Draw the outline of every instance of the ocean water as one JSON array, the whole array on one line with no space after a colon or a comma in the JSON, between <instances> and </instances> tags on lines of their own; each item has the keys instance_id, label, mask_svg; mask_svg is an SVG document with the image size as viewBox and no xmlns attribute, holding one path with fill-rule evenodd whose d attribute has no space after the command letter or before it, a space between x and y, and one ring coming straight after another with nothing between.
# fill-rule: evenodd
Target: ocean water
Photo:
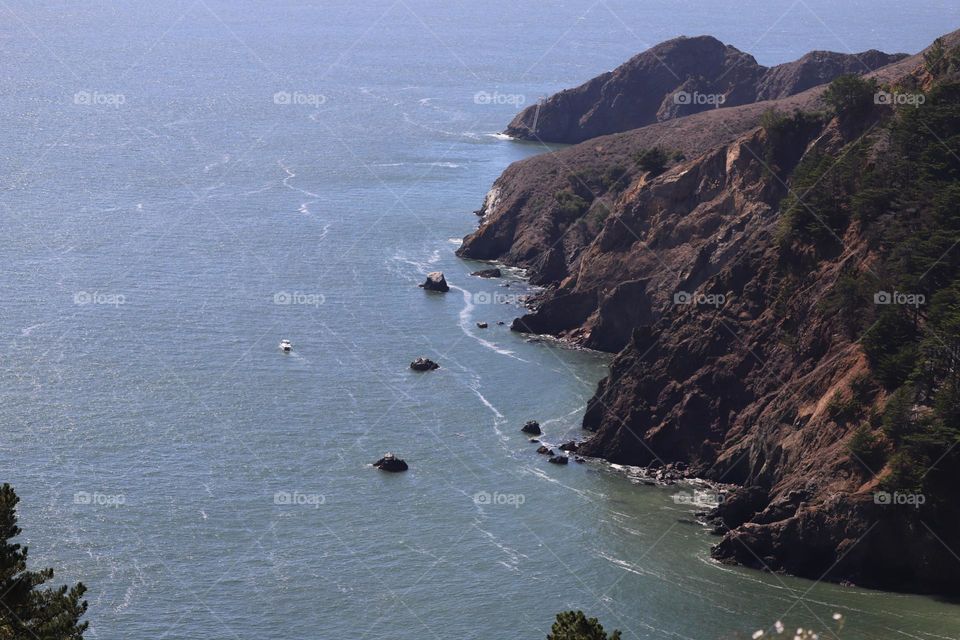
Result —
<instances>
[{"instance_id":1,"label":"ocean water","mask_svg":"<svg viewBox=\"0 0 960 640\"><path fill-rule=\"evenodd\" d=\"M467 275L480 266L452 255L491 183L509 163L545 149L496 137L520 106L610 68L669 36L711 33L773 65L813 49L915 51L960 23L960 8L952 1L877 2L623 1L506 2L235 0L69 3L43 0L0 7L0 178L0 301L0 475L21 494L21 521L34 563L57 567L59 581L83 580L89 587L91 638L538 638L561 609L582 608L630 638L741 638L780 619L792 627L833 628L832 613L844 614L843 639L960 638L960 608L932 598L887 594L720 566L708 559L713 539L672 496L683 488L640 487L622 470L599 464L550 466L518 430L524 420L539 419L550 444L578 436L580 416L609 358L511 334L507 328L528 288L517 273L492 282ZM368 466L387 450L407 458L411 472L388 476ZM430 296L416 286L430 270L444 270L453 290ZM438 360L443 368L421 376L406 367L419 354ZM282 337L295 342L290 355L277 350Z\"/></svg>"}]
</instances>

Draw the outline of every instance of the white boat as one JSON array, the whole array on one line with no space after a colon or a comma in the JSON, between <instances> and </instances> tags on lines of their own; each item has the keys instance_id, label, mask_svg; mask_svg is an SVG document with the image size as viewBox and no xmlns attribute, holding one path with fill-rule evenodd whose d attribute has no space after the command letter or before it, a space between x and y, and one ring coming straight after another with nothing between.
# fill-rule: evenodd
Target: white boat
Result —
<instances>
[{"instance_id":1,"label":"white boat","mask_svg":"<svg viewBox=\"0 0 960 640\"><path fill-rule=\"evenodd\" d=\"M285 352L289 352L292 351L292 343L286 339L282 339L279 345L280 349Z\"/></svg>"}]
</instances>

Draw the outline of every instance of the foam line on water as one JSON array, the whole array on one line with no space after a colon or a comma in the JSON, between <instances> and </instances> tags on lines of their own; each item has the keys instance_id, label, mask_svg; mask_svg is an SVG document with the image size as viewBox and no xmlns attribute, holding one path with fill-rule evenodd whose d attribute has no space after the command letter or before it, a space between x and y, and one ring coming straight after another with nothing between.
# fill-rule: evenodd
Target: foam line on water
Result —
<instances>
[{"instance_id":1,"label":"foam line on water","mask_svg":"<svg viewBox=\"0 0 960 640\"><path fill-rule=\"evenodd\" d=\"M574 493L588 502L592 502L596 500L604 497L603 494L582 489L578 489L566 484L554 477L550 476L547 472L540 468L531 466L520 468L520 473L528 473L537 477L537 478L562 487Z\"/></svg>"},{"instance_id":2,"label":"foam line on water","mask_svg":"<svg viewBox=\"0 0 960 640\"><path fill-rule=\"evenodd\" d=\"M290 181L298 175L284 164L282 160L277 160L278 166L288 175L282 181L283 185L292 190L313 198L320 198L320 195L312 192L292 185Z\"/></svg>"},{"instance_id":3,"label":"foam line on water","mask_svg":"<svg viewBox=\"0 0 960 640\"><path fill-rule=\"evenodd\" d=\"M496 344L480 337L473 332L470 328L472 321L472 312L475 307L471 299L472 295L468 290L455 285L450 285L451 289L461 292L464 300L464 305L459 314L459 324L463 332L469 337L473 339L483 346L501 355L529 364L529 361L519 357L515 353Z\"/></svg>"}]
</instances>

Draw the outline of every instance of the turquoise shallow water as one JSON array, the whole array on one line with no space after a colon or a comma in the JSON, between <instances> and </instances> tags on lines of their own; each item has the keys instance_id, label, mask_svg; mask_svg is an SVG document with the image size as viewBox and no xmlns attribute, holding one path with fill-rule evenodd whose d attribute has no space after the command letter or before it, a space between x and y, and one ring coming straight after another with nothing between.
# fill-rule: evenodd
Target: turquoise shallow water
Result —
<instances>
[{"instance_id":1,"label":"turquoise shallow water","mask_svg":"<svg viewBox=\"0 0 960 640\"><path fill-rule=\"evenodd\" d=\"M472 211L507 163L544 150L494 137L523 102L581 81L670 36L710 32L773 65L815 48L916 50L959 22L957 6L943 2L870 3L516 2L200 2L70 4L43 2L1 9L0 170L4 183L0 245L0 468L22 496L22 520L35 562L57 566L60 578L89 584L91 638L198 638L392 637L541 637L558 609L584 608L632 638L739 638L781 617L792 626L822 626L836 610L846 615L842 638L960 638L958 608L934 599L877 593L717 566L709 560L710 537L664 489L637 486L621 471L594 464L556 468L537 455L518 428L526 419L539 418L551 444L578 435L581 411L606 367L607 357L529 341L494 323L514 318L526 286L512 275L510 289L467 275L481 265L455 259L456 240L475 227ZM387 477L367 465L389 449L408 459L411 472ZM415 285L434 268L444 270L454 289L445 296L427 295ZM441 370L416 376L406 366L418 354L439 360ZM276 349L281 337L296 343L289 356Z\"/></svg>"}]
</instances>

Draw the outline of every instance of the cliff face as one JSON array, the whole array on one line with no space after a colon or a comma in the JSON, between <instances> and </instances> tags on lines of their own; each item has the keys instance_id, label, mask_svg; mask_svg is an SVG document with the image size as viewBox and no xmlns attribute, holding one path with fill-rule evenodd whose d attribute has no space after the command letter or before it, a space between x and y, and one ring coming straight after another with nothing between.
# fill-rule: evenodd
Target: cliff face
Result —
<instances>
[{"instance_id":1,"label":"cliff face","mask_svg":"<svg viewBox=\"0 0 960 640\"><path fill-rule=\"evenodd\" d=\"M796 61L769 68L760 65L751 56L708 36L690 38L680 37L660 44L636 56L616 69L596 77L578 87L563 91L520 112L504 132L517 138L550 142L576 143L602 135L626 131L653 123L722 107L738 106L764 100L780 99L824 83L846 73L867 73L904 58L906 54L887 54L873 50L856 54L813 52Z\"/></svg>"},{"instance_id":2,"label":"cliff face","mask_svg":"<svg viewBox=\"0 0 960 640\"><path fill-rule=\"evenodd\" d=\"M960 387L960 325L934 309L922 317L869 304L872 290L911 286L960 311L960 292L947 294L960 272L960 258L935 283L923 280L960 233L960 221L947 212L960 209L960 161L940 151L942 140L960 140L960 84L931 90L960 73L960 51L933 76L931 62L920 56L904 59L872 75L904 91L928 92L933 105L910 112L870 103L836 116L826 115L823 85L777 100L696 114L609 136L516 163L498 180L483 206L480 229L466 238L460 254L528 267L535 281L549 286L528 315L514 321L515 330L554 334L585 346L619 353L586 410L583 427L593 433L582 453L636 466L685 462L691 474L744 486L711 516L723 538L713 552L721 560L808 576L897 589L946 592L960 590L952 548L960 550L960 516L944 487L955 486L953 446L941 452L930 444L960 441L960 403L950 390ZM668 140L675 157L662 173L642 166L636 155ZM880 489L923 497L937 507L892 506L874 498ZM816 69L817 53L803 58L805 83L834 74ZM908 409L890 418L893 405L908 394ZM919 237L942 238L928 247ZM960 40L955 33L945 40L950 47Z\"/></svg>"}]
</instances>

